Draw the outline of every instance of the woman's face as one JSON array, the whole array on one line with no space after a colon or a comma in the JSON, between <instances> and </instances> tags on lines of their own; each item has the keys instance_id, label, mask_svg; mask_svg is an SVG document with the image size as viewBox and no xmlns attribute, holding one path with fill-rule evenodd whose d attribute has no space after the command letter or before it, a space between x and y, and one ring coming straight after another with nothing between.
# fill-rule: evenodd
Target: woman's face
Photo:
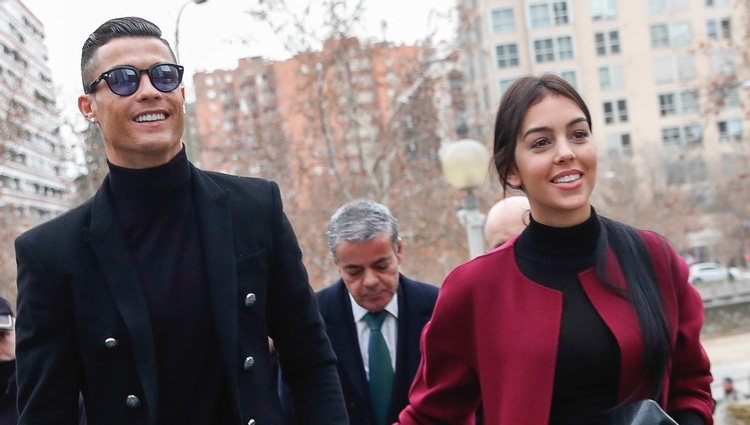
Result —
<instances>
[{"instance_id":1,"label":"woman's face","mask_svg":"<svg viewBox=\"0 0 750 425\"><path fill-rule=\"evenodd\" d=\"M586 221L590 214L589 198L594 186L596 173L597 153L588 123L583 112L573 100L560 95L548 94L527 110L519 133L516 138L515 159L516 169L508 176L508 182L513 185L522 187L530 202L532 215L537 222L557 227L566 227Z\"/></svg>"}]
</instances>

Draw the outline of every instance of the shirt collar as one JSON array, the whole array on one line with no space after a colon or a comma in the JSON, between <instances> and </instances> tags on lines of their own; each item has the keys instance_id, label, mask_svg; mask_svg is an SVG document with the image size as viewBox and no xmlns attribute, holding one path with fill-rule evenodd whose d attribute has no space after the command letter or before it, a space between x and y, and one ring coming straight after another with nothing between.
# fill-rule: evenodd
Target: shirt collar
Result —
<instances>
[{"instance_id":1,"label":"shirt collar","mask_svg":"<svg viewBox=\"0 0 750 425\"><path fill-rule=\"evenodd\" d=\"M351 293L348 293L351 303L352 307L352 311L355 322L361 321L365 315L368 311L357 303ZM398 319L398 291L396 291L384 310L397 319Z\"/></svg>"}]
</instances>

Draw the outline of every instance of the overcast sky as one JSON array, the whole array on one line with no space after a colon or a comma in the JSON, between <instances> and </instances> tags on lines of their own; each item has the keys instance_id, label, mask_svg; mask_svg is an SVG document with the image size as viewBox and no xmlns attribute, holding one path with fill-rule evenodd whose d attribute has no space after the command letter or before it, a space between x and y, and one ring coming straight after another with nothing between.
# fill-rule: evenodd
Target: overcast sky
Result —
<instances>
[{"instance_id":1,"label":"overcast sky","mask_svg":"<svg viewBox=\"0 0 750 425\"><path fill-rule=\"evenodd\" d=\"M85 39L98 25L111 18L125 16L141 16L160 26L167 40L174 44L175 24L180 8L190 0L134 0L112 1L72 0L57 1L43 0L21 0L44 25L54 84L59 87L58 104L66 109L69 104L75 109L76 99L80 92L80 49ZM266 25L258 23L243 12L253 0L209 0L204 5L189 4L184 10L180 19L179 49L182 63L186 68L185 84L189 91L192 86L192 74L197 71L235 68L239 57L261 56L280 60L288 57L277 37ZM370 0L367 5L366 17L360 36L380 36L380 21L385 20L388 24L386 38L391 41L409 43L423 39L435 29L444 38L453 31L451 22L438 16L449 12L456 0ZM304 0L289 0L290 3L308 3Z\"/></svg>"}]
</instances>

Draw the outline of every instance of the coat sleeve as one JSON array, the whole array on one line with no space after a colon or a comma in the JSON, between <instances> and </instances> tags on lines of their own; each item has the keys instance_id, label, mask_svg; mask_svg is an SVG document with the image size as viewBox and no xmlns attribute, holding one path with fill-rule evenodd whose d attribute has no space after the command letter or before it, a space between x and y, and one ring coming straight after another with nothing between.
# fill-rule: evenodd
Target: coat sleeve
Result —
<instances>
[{"instance_id":1,"label":"coat sleeve","mask_svg":"<svg viewBox=\"0 0 750 425\"><path fill-rule=\"evenodd\" d=\"M431 424L473 424L475 412L480 402L479 386L475 368L474 337L475 333L471 311L471 300L460 272L454 271L446 279L440 291L431 320L426 324L422 332L420 344L421 360L409 393L409 404L399 413L399 423L404 425Z\"/></svg>"},{"instance_id":2,"label":"coat sleeve","mask_svg":"<svg viewBox=\"0 0 750 425\"><path fill-rule=\"evenodd\" d=\"M663 279L674 286L670 292L674 294L672 307L667 303L666 313L672 317L674 340L670 361L671 365L670 371L666 410L670 413L689 411L696 412L702 416L706 424L713 424L712 413L714 404L710 386L712 379L709 359L700 341L700 334L704 319L704 312L702 299L698 291L688 281L688 267L684 260L670 247L666 241L660 238L662 249L668 258L670 279Z\"/></svg>"},{"instance_id":3,"label":"coat sleeve","mask_svg":"<svg viewBox=\"0 0 750 425\"><path fill-rule=\"evenodd\" d=\"M16 327L17 337L17 369L19 424L28 425L74 425L78 423L78 406L80 383L80 364L76 352L74 333L71 295L65 288L65 283L51 276L35 253L30 242L21 236L15 242L17 264L18 302L18 311Z\"/></svg>"},{"instance_id":4,"label":"coat sleeve","mask_svg":"<svg viewBox=\"0 0 750 425\"><path fill-rule=\"evenodd\" d=\"M292 402L295 417L304 419L306 424L349 424L336 366L336 358L331 347L306 271L302 262L302 255L292 228L283 210L279 190L274 182L272 191L273 205L273 241L269 306L269 332L279 353L279 360Z\"/></svg>"}]
</instances>

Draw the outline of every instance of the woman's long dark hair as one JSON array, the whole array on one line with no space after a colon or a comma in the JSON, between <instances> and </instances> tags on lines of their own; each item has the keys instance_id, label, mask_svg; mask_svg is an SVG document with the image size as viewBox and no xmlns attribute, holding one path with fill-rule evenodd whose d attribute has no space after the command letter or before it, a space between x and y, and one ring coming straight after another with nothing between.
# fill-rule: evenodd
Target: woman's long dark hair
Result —
<instances>
[{"instance_id":1,"label":"woman's long dark hair","mask_svg":"<svg viewBox=\"0 0 750 425\"><path fill-rule=\"evenodd\" d=\"M643 368L640 385L646 385L652 398L658 400L661 393L662 381L667 365L667 360L670 352L668 327L665 320L659 287L650 253L638 231L631 226L600 216L601 228L599 240L597 244L595 266L597 277L604 282L607 288L629 300L636 311L644 344ZM624 293L612 279L608 262L608 251L611 249L627 283L627 289Z\"/></svg>"},{"instance_id":2,"label":"woman's long dark hair","mask_svg":"<svg viewBox=\"0 0 750 425\"><path fill-rule=\"evenodd\" d=\"M669 337L658 284L648 249L637 230L629 226L600 216L602 231L597 245L595 267L598 278L613 292L627 299L636 311L644 344L643 373L640 385L647 385L653 398L658 399L669 354ZM506 91L501 101L496 117L494 137L493 161L504 190L508 188L519 189L509 184L507 180L509 175L516 170L515 154L516 142L528 109L548 95L558 95L572 100L583 112L590 129L592 129L590 114L585 102L573 87L561 77L551 74L545 74L539 77L527 76L516 80ZM617 287L611 278L607 261L610 248L622 271L628 288L624 291Z\"/></svg>"}]
</instances>

